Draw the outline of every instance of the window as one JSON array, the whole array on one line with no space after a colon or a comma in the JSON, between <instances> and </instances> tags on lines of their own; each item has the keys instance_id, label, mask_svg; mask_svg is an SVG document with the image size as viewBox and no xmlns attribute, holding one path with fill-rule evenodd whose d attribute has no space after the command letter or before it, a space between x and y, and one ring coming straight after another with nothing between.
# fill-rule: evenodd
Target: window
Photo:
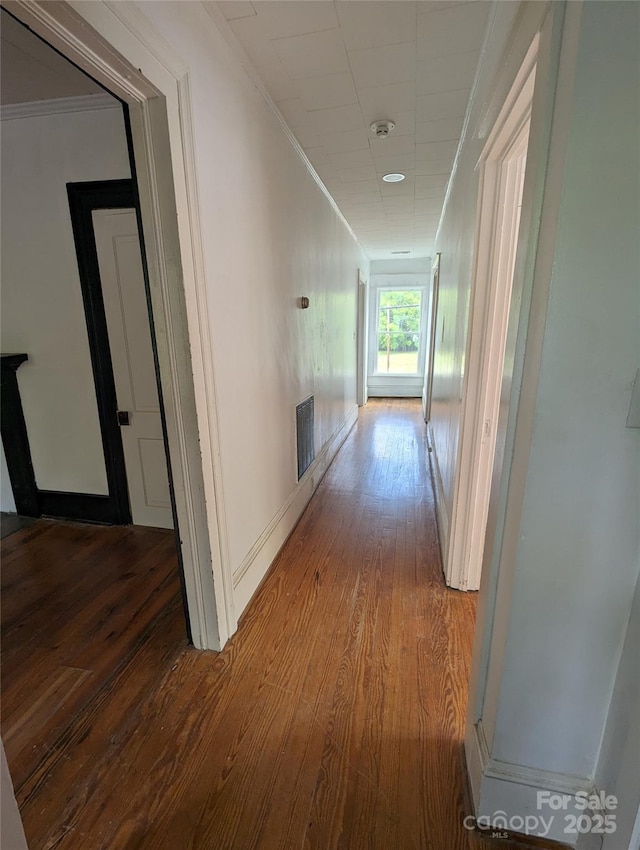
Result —
<instances>
[{"instance_id":1,"label":"window","mask_svg":"<svg viewBox=\"0 0 640 850\"><path fill-rule=\"evenodd\" d=\"M393 374L416 375L421 372L420 363L422 348L422 325L421 318L423 289L382 289L378 290L377 355L376 374Z\"/></svg>"}]
</instances>

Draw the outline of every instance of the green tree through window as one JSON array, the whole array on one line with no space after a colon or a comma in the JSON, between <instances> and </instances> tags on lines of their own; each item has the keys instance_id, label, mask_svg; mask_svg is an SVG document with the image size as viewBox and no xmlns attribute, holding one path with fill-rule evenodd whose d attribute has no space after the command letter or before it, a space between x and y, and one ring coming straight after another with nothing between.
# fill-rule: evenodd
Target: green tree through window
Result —
<instances>
[{"instance_id":1,"label":"green tree through window","mask_svg":"<svg viewBox=\"0 0 640 850\"><path fill-rule=\"evenodd\" d=\"M380 290L379 295L378 338L378 357L377 372L402 374L416 374L418 370L418 357L420 346L421 290Z\"/></svg>"}]
</instances>

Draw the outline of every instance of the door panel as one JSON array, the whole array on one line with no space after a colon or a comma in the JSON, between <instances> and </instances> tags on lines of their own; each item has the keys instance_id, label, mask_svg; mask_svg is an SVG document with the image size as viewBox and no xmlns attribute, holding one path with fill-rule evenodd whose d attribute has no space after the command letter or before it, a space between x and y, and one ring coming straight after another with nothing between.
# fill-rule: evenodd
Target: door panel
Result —
<instances>
[{"instance_id":1,"label":"door panel","mask_svg":"<svg viewBox=\"0 0 640 850\"><path fill-rule=\"evenodd\" d=\"M129 413L129 424L121 427L133 524L173 528L166 458L163 436L137 224L134 210L115 209L93 211L93 222L117 397L118 409Z\"/></svg>"}]
</instances>

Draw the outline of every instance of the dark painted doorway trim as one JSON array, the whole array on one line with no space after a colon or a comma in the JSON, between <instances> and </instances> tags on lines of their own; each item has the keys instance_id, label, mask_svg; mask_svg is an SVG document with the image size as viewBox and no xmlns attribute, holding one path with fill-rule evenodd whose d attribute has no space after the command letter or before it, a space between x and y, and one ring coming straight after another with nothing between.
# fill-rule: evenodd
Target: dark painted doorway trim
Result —
<instances>
[{"instance_id":1,"label":"dark painted doorway trim","mask_svg":"<svg viewBox=\"0 0 640 850\"><path fill-rule=\"evenodd\" d=\"M117 400L93 224L92 211L101 209L136 208L132 180L126 179L67 184L70 212L78 264L96 394L108 486L109 518L99 520L120 524L131 523L131 516L124 453L117 413Z\"/></svg>"},{"instance_id":2,"label":"dark painted doorway trim","mask_svg":"<svg viewBox=\"0 0 640 850\"><path fill-rule=\"evenodd\" d=\"M92 216L93 209L134 209L136 215L149 315L149 319L171 500L179 568L180 585L188 639L192 642L179 535L173 482L152 312L150 307L148 274L136 179L128 111L124 108L125 126L133 178L129 179L66 184L68 193L85 313L102 436L110 499L114 501L115 515L111 522L118 524L131 523L131 517L124 454L117 412L117 399Z\"/></svg>"}]
</instances>

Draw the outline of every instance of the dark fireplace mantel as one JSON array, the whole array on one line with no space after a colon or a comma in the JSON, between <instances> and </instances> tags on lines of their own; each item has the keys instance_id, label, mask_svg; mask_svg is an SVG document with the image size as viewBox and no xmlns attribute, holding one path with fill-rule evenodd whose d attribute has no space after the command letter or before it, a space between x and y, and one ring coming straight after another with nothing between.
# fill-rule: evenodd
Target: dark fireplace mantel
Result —
<instances>
[{"instance_id":1,"label":"dark fireplace mantel","mask_svg":"<svg viewBox=\"0 0 640 850\"><path fill-rule=\"evenodd\" d=\"M1 364L3 374L7 370L12 370L15 372L21 364L28 360L28 354L0 354Z\"/></svg>"},{"instance_id":2,"label":"dark fireplace mantel","mask_svg":"<svg viewBox=\"0 0 640 850\"><path fill-rule=\"evenodd\" d=\"M17 369L29 359L27 354L0 354L1 366L1 435L17 513L26 517L37 517L44 516L62 519L109 524L122 520L115 512L110 496L82 493L39 489L36 482L28 436L17 378Z\"/></svg>"}]
</instances>

